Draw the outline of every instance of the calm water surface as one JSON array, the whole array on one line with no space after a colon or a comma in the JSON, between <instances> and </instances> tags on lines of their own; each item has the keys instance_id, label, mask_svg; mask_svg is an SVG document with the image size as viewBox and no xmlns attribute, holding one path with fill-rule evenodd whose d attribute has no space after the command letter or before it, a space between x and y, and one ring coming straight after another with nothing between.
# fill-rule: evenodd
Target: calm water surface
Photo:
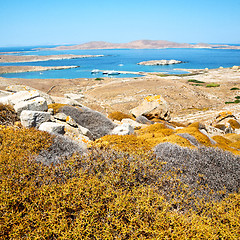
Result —
<instances>
[{"instance_id":1,"label":"calm water surface","mask_svg":"<svg viewBox=\"0 0 240 240\"><path fill-rule=\"evenodd\" d=\"M0 52L14 51L21 51L18 53L11 53L14 55L47 55L70 54L83 55L87 54L92 55L104 55L104 57L57 60L52 60L39 62L11 63L0 63L1 66L8 65L20 65L25 66L29 65L40 66L80 66L79 68L60 70L54 70L39 72L16 73L6 74L2 74L1 76L12 78L39 78L43 79L58 78L68 79L75 78L92 78L106 76L100 73L94 75L90 74L93 69L122 71L141 72L162 72L172 74L185 72L177 70L175 69L199 69L208 68L210 69L222 67L231 67L234 65L240 65L240 50L222 49L143 49L145 50L125 49L97 50L73 50L57 51L33 50L33 47L23 47L21 48L0 48ZM174 59L183 61L184 63L175 65L163 66L147 66L137 65L140 61L158 60L162 59ZM122 74L113 77L135 77L139 75L127 74Z\"/></svg>"}]
</instances>

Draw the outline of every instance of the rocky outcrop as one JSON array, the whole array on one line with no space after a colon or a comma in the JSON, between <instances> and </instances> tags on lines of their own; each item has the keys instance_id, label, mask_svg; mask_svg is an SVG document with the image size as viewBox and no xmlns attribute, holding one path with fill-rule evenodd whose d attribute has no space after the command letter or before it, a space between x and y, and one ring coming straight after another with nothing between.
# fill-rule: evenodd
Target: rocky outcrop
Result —
<instances>
[{"instance_id":1,"label":"rocky outcrop","mask_svg":"<svg viewBox=\"0 0 240 240\"><path fill-rule=\"evenodd\" d=\"M38 128L42 123L50 121L50 113L46 112L36 111L23 110L25 111L22 111L20 117L21 123L24 127L29 128L34 127Z\"/></svg>"},{"instance_id":2,"label":"rocky outcrop","mask_svg":"<svg viewBox=\"0 0 240 240\"><path fill-rule=\"evenodd\" d=\"M6 90L13 93L24 91L36 91L39 95L41 97L45 98L45 101L46 99L48 105L53 103L53 99L46 93L41 91L25 85L11 85L7 87L6 86Z\"/></svg>"},{"instance_id":3,"label":"rocky outcrop","mask_svg":"<svg viewBox=\"0 0 240 240\"><path fill-rule=\"evenodd\" d=\"M164 98L160 95L156 95L154 96L147 96L140 105L130 111L131 114L135 117L143 116L150 120L155 118L164 120L168 121L171 119L170 116L170 111L167 103Z\"/></svg>"},{"instance_id":4,"label":"rocky outcrop","mask_svg":"<svg viewBox=\"0 0 240 240\"><path fill-rule=\"evenodd\" d=\"M18 115L20 115L23 110L41 111L47 111L48 109L47 103L45 99L41 97L39 97L26 101L22 101L14 105L14 108Z\"/></svg>"},{"instance_id":5,"label":"rocky outcrop","mask_svg":"<svg viewBox=\"0 0 240 240\"><path fill-rule=\"evenodd\" d=\"M64 126L65 125L53 122L46 122L42 123L39 127L39 130L44 131L46 131L52 134L59 134L63 135L65 133Z\"/></svg>"},{"instance_id":6,"label":"rocky outcrop","mask_svg":"<svg viewBox=\"0 0 240 240\"><path fill-rule=\"evenodd\" d=\"M39 91L31 90L29 91L22 91L15 93L13 93L10 95L0 98L0 103L12 105L16 112L20 115L20 114L23 110L42 111L47 111L48 107L47 108L47 103L45 99L46 98L40 97Z\"/></svg>"},{"instance_id":7,"label":"rocky outcrop","mask_svg":"<svg viewBox=\"0 0 240 240\"><path fill-rule=\"evenodd\" d=\"M182 63L184 62L177 60L152 60L150 61L144 61L137 64L140 65L153 66L158 65L170 65Z\"/></svg>"}]
</instances>

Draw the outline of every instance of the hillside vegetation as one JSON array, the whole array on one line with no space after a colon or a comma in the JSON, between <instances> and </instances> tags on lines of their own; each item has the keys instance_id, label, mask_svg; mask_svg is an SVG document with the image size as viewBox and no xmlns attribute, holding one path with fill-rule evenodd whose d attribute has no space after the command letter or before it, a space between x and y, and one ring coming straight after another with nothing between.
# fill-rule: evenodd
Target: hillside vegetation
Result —
<instances>
[{"instance_id":1,"label":"hillside vegetation","mask_svg":"<svg viewBox=\"0 0 240 240\"><path fill-rule=\"evenodd\" d=\"M227 146L225 139L217 138L214 142L201 133L197 124L177 130L173 130L160 123L138 130L135 135L121 136L106 135L90 143L87 151L83 151L76 143L62 136L54 135L32 128L28 129L17 123L18 119L12 110L5 106L3 113L9 112L7 121L1 120L0 133L0 238L5 239L240 239L240 197L239 193L240 181L240 157L224 150Z\"/></svg>"}]
</instances>

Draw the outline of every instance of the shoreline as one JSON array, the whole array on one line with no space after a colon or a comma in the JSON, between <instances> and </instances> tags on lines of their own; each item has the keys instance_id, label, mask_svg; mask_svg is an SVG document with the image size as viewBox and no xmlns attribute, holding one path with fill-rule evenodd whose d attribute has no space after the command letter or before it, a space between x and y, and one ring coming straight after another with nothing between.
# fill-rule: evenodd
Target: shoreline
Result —
<instances>
[{"instance_id":1,"label":"shoreline","mask_svg":"<svg viewBox=\"0 0 240 240\"><path fill-rule=\"evenodd\" d=\"M124 77L120 78L115 78L103 77L102 79L92 78L58 79L30 79L10 78L0 77L0 89L5 90L8 85L25 85L46 92L54 86L51 92L51 96L63 97L65 93L83 94L84 98L81 101L82 104L95 110L105 113L109 113L115 111L121 111L127 113L141 102L144 97L151 95L161 95L167 102L172 113L172 119L180 122L189 121L199 121L206 122L215 118L219 111L231 111L240 116L240 104L226 104L226 102L234 102L236 96L240 96L240 67L237 69L233 68L203 69L187 69L195 75L166 75L157 73L133 78ZM196 83L200 81L203 83Z\"/></svg>"},{"instance_id":2,"label":"shoreline","mask_svg":"<svg viewBox=\"0 0 240 240\"><path fill-rule=\"evenodd\" d=\"M78 68L81 66L55 66L51 67L35 66L0 66L0 74L16 73L31 72L40 71L57 70L62 70L67 69Z\"/></svg>"},{"instance_id":3,"label":"shoreline","mask_svg":"<svg viewBox=\"0 0 240 240\"><path fill-rule=\"evenodd\" d=\"M12 55L0 55L0 63L13 63L30 62L36 62L54 60L73 59L83 58L102 57L105 55L79 55L67 54L63 54L61 55L53 55L45 56L31 55L16 55L18 56Z\"/></svg>"}]
</instances>

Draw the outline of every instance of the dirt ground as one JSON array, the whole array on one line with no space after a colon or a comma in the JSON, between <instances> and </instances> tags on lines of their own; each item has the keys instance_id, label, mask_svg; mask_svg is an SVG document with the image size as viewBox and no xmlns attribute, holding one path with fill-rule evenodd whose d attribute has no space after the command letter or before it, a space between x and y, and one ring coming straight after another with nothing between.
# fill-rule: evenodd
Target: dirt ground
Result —
<instances>
[{"instance_id":1,"label":"dirt ground","mask_svg":"<svg viewBox=\"0 0 240 240\"><path fill-rule=\"evenodd\" d=\"M66 93L82 93L86 97L82 100L82 104L102 112L108 113L114 111L122 111L126 113L140 103L143 98L149 95L162 95L168 103L171 113L172 119L180 121L187 120L191 121L208 116L206 120L211 118L219 111L230 110L237 114L240 112L239 104L225 104L225 102L231 102L235 101L237 96L240 96L240 90L231 90L231 88L240 88L240 70L229 68L221 68L217 69L192 71L192 74L177 76L160 75L159 73L151 74L142 77L134 78L103 78L103 80L89 79L9 79L0 77L0 88L4 90L6 86L14 84L23 84L43 91L55 96L62 96ZM207 84L215 84L212 88ZM196 80L203 82L204 83L196 83ZM194 79L195 82L190 82Z\"/></svg>"}]
</instances>

